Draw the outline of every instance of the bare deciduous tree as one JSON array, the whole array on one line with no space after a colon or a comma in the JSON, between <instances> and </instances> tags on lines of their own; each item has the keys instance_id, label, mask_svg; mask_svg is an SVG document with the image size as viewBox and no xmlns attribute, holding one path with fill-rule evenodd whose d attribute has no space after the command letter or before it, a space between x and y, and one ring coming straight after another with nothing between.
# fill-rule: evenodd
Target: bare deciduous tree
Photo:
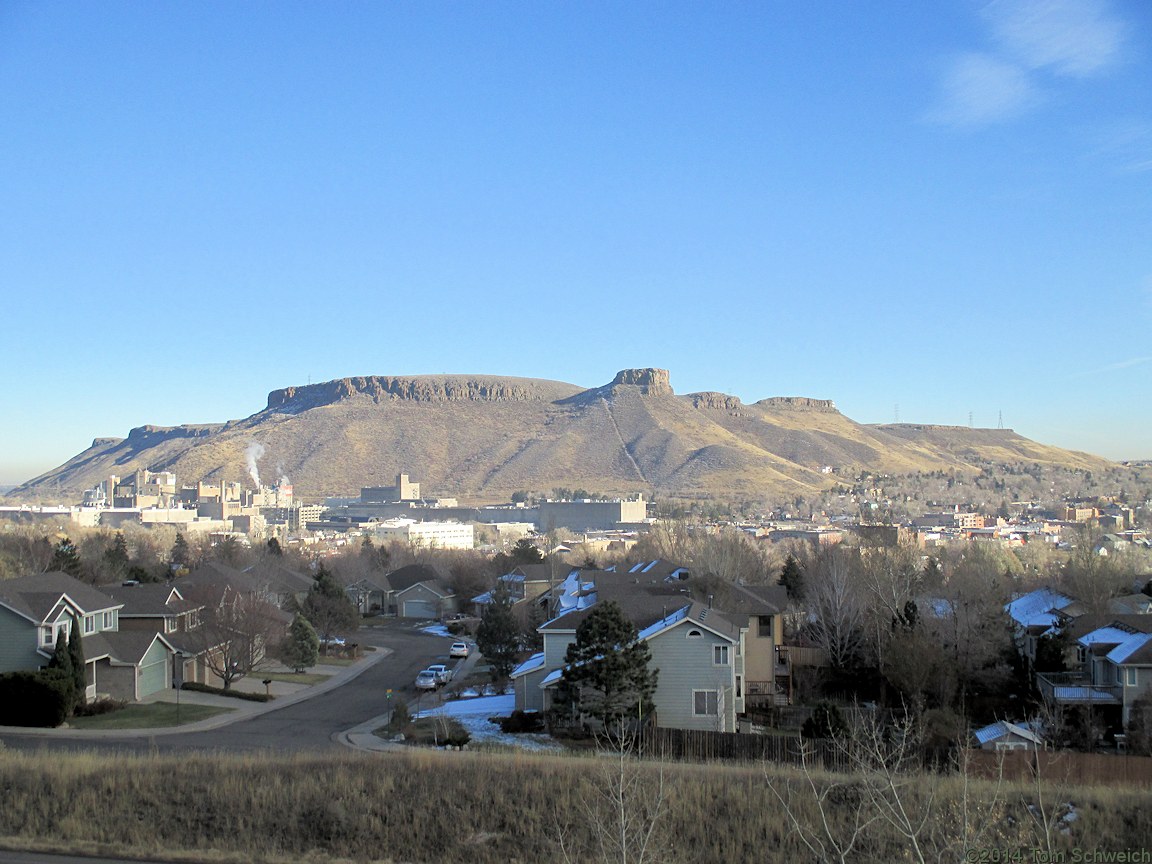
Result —
<instances>
[{"instance_id":1,"label":"bare deciduous tree","mask_svg":"<svg viewBox=\"0 0 1152 864\"><path fill-rule=\"evenodd\" d=\"M186 597L190 602L203 604L199 626L189 633L199 652L205 667L220 679L224 688L229 689L234 682L259 669L268 661L267 650L280 643L286 630L283 615L276 607L255 595L237 593L230 588L207 585L188 590Z\"/></svg>"},{"instance_id":2,"label":"bare deciduous tree","mask_svg":"<svg viewBox=\"0 0 1152 864\"><path fill-rule=\"evenodd\" d=\"M807 602L812 619L810 627L811 633L818 646L823 649L833 669L843 671L853 666L857 659L863 643L864 605L857 582L852 578L856 553L846 548L834 547L819 552L808 565Z\"/></svg>"}]
</instances>

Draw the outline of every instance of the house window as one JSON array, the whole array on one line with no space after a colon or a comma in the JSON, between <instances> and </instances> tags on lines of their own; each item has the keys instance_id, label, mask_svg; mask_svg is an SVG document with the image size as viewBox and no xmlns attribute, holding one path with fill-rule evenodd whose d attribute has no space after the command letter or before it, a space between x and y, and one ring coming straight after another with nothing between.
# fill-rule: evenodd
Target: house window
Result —
<instances>
[{"instance_id":1,"label":"house window","mask_svg":"<svg viewBox=\"0 0 1152 864\"><path fill-rule=\"evenodd\" d=\"M1077 654L1077 662L1083 664L1086 660L1086 650L1084 646L1078 645L1076 650Z\"/></svg>"},{"instance_id":2,"label":"house window","mask_svg":"<svg viewBox=\"0 0 1152 864\"><path fill-rule=\"evenodd\" d=\"M83 619L83 633L86 635L91 634L95 632L95 615L85 615Z\"/></svg>"},{"instance_id":3,"label":"house window","mask_svg":"<svg viewBox=\"0 0 1152 864\"><path fill-rule=\"evenodd\" d=\"M1126 680L1126 685L1134 688L1137 684L1137 668L1128 668L1125 670Z\"/></svg>"},{"instance_id":4,"label":"house window","mask_svg":"<svg viewBox=\"0 0 1152 864\"><path fill-rule=\"evenodd\" d=\"M52 646L54 643L54 634L52 626L45 626L40 628L41 632L41 636L40 637L42 646Z\"/></svg>"},{"instance_id":5,"label":"house window","mask_svg":"<svg viewBox=\"0 0 1152 864\"><path fill-rule=\"evenodd\" d=\"M697 716L716 716L718 713L718 691L696 690L693 693L693 713Z\"/></svg>"},{"instance_id":6,"label":"house window","mask_svg":"<svg viewBox=\"0 0 1152 864\"><path fill-rule=\"evenodd\" d=\"M713 664L717 666L727 666L730 662L730 645L713 645Z\"/></svg>"},{"instance_id":7,"label":"house window","mask_svg":"<svg viewBox=\"0 0 1152 864\"><path fill-rule=\"evenodd\" d=\"M774 616L770 615L761 615L757 617L758 626L757 635L760 638L772 638L774 629Z\"/></svg>"},{"instance_id":8,"label":"house window","mask_svg":"<svg viewBox=\"0 0 1152 864\"><path fill-rule=\"evenodd\" d=\"M690 631L686 634L686 638L702 638L702 632L694 629Z\"/></svg>"},{"instance_id":9,"label":"house window","mask_svg":"<svg viewBox=\"0 0 1152 864\"><path fill-rule=\"evenodd\" d=\"M103 612L102 630L109 630L113 628L114 613L110 611Z\"/></svg>"}]
</instances>

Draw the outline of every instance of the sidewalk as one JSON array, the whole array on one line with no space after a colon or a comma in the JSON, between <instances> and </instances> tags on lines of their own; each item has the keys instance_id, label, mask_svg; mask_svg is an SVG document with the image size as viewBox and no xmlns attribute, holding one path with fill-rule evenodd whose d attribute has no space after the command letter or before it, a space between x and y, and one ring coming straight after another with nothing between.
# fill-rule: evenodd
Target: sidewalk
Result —
<instances>
[{"instance_id":1,"label":"sidewalk","mask_svg":"<svg viewBox=\"0 0 1152 864\"><path fill-rule=\"evenodd\" d=\"M258 702L196 691L167 689L147 699L143 703L162 702L221 707L230 710L197 722L165 727L148 727L139 729L85 730L66 727L53 728L0 726L3 735L19 735L81 739L132 738L143 736L159 736L212 730L289 706L329 691L352 680L392 653L391 649L379 648L350 665L338 667L319 667L337 669L327 680L313 685L304 685L275 681L267 689L278 698L268 702ZM260 673L255 673L251 679L242 679L233 687L248 692L265 692ZM384 721L370 727L374 729L387 722L387 714Z\"/></svg>"}]
</instances>

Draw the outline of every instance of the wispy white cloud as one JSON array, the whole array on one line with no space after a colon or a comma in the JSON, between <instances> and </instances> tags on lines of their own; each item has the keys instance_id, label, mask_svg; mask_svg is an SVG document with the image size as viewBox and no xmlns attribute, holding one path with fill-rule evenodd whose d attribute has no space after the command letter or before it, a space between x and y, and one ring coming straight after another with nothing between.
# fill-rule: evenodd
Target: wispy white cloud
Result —
<instances>
[{"instance_id":1,"label":"wispy white cloud","mask_svg":"<svg viewBox=\"0 0 1152 864\"><path fill-rule=\"evenodd\" d=\"M1105 71L1118 61L1126 30L1124 23L1111 12L1106 0L992 0L981 12L988 29L988 39L995 50L960 54L949 63L935 107L928 112L927 119L943 125L962 126L984 125L1007 120L1026 112L1042 101L1042 86L1055 77L1083 77Z\"/></svg>"},{"instance_id":2,"label":"wispy white cloud","mask_svg":"<svg viewBox=\"0 0 1152 864\"><path fill-rule=\"evenodd\" d=\"M1004 54L1031 69L1047 69L1058 75L1085 76L1107 68L1117 60L1124 37L1124 26L1110 11L1106 2L1099 0L994 0L982 11L992 30L992 38Z\"/></svg>"},{"instance_id":3,"label":"wispy white cloud","mask_svg":"<svg viewBox=\"0 0 1152 864\"><path fill-rule=\"evenodd\" d=\"M1039 97L1026 72L1018 67L989 55L972 53L956 58L945 76L941 101L937 107L929 113L929 119L942 125L963 126L981 125L1006 119L1016 115L1034 103Z\"/></svg>"},{"instance_id":4,"label":"wispy white cloud","mask_svg":"<svg viewBox=\"0 0 1152 864\"><path fill-rule=\"evenodd\" d=\"M1083 372L1073 377L1086 377L1121 371L1146 364L1152 361L1152 356L1140 356L1123 360Z\"/></svg>"},{"instance_id":5,"label":"wispy white cloud","mask_svg":"<svg viewBox=\"0 0 1152 864\"><path fill-rule=\"evenodd\" d=\"M1152 171L1152 121L1137 119L1131 119L1114 123L1102 130L1096 138L1096 145L1093 155L1107 160L1117 166L1120 171L1126 173L1140 173Z\"/></svg>"}]
</instances>

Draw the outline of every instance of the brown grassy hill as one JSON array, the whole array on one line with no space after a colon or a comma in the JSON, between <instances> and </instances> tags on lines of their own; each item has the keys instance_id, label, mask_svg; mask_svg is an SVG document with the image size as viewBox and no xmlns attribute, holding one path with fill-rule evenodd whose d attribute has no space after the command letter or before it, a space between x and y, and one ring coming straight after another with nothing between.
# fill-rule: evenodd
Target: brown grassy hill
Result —
<instances>
[{"instance_id":1,"label":"brown grassy hill","mask_svg":"<svg viewBox=\"0 0 1152 864\"><path fill-rule=\"evenodd\" d=\"M548 490L560 486L620 494L639 492L727 497L798 492L828 487L834 478L820 470L832 465L843 478L864 470L892 473L944 470L975 470L990 462L1035 461L1094 470L1110 464L1099 458L1037 444L1010 431L934 426L866 426L841 415L830 401L775 397L749 405L723 393L674 394L664 369L623 370L610 385L591 389L546 380L473 376L363 377L273 391L265 408L250 417L220 425L137 428L126 439L103 438L65 464L15 490L13 496L24 499L72 499L110 474L125 475L140 468L173 471L183 483L206 479L249 482L244 453L254 441L265 447L260 467L265 482L287 475L302 498L355 493L361 486L389 484L400 470L413 474L430 494L473 500L504 500L515 490Z\"/></svg>"}]
</instances>

